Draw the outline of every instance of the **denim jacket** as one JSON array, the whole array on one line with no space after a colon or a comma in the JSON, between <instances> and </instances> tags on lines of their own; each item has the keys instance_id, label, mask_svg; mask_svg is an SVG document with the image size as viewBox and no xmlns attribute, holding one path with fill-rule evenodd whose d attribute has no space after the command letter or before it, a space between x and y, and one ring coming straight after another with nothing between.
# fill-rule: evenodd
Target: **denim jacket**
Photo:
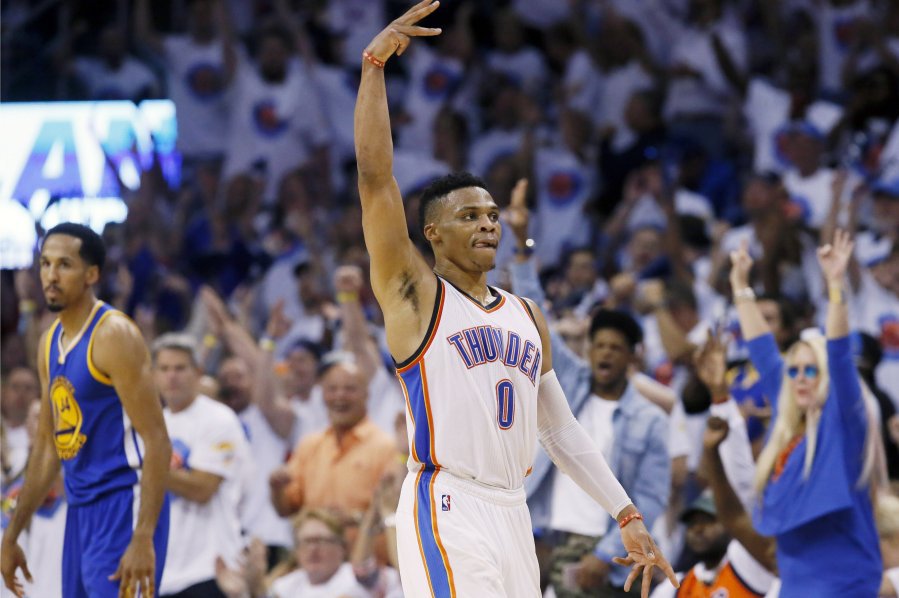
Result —
<instances>
[{"instance_id":1,"label":"denim jacket","mask_svg":"<svg viewBox=\"0 0 899 598\"><path fill-rule=\"evenodd\" d=\"M643 516L646 527L650 529L669 503L671 473L668 446L668 419L663 410L643 397L629 384L619 401L619 406L613 416L614 443L608 465ZM551 332L553 368L576 418L591 395L592 375L590 365L570 350L558 334ZM549 527L552 505L552 461L541 447L537 453L531 475L526 478L525 485L534 528ZM518 295L530 298L541 305L546 301L532 261L510 265L513 290ZM620 534L612 526L595 548L595 555L610 564L614 556L626 556ZM613 585L622 586L630 569L613 564L610 580Z\"/></svg>"}]
</instances>

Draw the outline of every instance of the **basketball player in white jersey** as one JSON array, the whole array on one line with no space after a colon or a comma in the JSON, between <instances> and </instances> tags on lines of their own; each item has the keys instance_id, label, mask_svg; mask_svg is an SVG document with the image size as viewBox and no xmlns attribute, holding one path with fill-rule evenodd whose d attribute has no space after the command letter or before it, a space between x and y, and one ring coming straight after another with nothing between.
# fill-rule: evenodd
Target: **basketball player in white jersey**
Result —
<instances>
[{"instance_id":1,"label":"basketball player in white jersey","mask_svg":"<svg viewBox=\"0 0 899 598\"><path fill-rule=\"evenodd\" d=\"M423 0L373 38L363 55L361 80L355 112L355 139L365 240L371 259L371 284L384 313L388 347L396 361L406 400L410 450L409 467L396 517L401 576L406 597L540 597L537 561L523 484L533 458L537 435L553 460L619 522L627 555L616 562L633 566L626 588L643 572L643 597L648 595L653 567L660 567L676 586L674 573L643 525L640 515L585 432L574 419L552 369L549 336L542 312L532 303L486 285L486 273L493 268L500 234L499 209L479 179L466 173L447 175L422 192L420 215L422 229L436 256L433 271L409 238L401 195L392 173L393 152L383 67L392 54L402 55L413 37L438 35L440 30L415 26L440 3Z\"/></svg>"}]
</instances>

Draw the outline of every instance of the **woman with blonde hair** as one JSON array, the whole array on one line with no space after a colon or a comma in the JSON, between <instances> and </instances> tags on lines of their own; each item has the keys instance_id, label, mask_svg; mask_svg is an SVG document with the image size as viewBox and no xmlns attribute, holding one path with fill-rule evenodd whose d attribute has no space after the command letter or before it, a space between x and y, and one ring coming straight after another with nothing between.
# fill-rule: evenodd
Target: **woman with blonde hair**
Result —
<instances>
[{"instance_id":1,"label":"woman with blonde hair","mask_svg":"<svg viewBox=\"0 0 899 598\"><path fill-rule=\"evenodd\" d=\"M854 245L847 232L837 231L833 242L818 249L818 259L828 285L829 297L826 319L826 340L819 335L805 336L790 347L783 358L756 301L748 280L752 262L745 245L732 253L731 285L742 332L748 344L751 358L770 397L777 397L772 405L774 422L757 464L755 483L758 499L753 518L759 532L777 539L777 560L782 582L780 598L805 597L876 596L883 570L873 512L871 482L877 460L877 425L872 426L851 350L844 279Z\"/></svg>"}]
</instances>

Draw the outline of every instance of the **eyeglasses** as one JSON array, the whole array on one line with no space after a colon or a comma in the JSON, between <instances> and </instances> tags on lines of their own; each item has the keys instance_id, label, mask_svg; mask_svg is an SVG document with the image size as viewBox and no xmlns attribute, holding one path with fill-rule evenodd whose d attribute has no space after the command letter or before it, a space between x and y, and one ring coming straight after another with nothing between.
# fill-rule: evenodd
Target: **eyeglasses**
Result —
<instances>
[{"instance_id":1,"label":"eyeglasses","mask_svg":"<svg viewBox=\"0 0 899 598\"><path fill-rule=\"evenodd\" d=\"M309 536L311 537L298 538L298 545L303 548L311 548L315 546L339 545L341 542L340 538L333 536Z\"/></svg>"},{"instance_id":2,"label":"eyeglasses","mask_svg":"<svg viewBox=\"0 0 899 598\"><path fill-rule=\"evenodd\" d=\"M819 374L819 370L818 366L812 365L806 365L801 368L797 366L791 366L787 368L787 375L792 379L796 379L801 371L806 379L812 379L817 378Z\"/></svg>"}]
</instances>

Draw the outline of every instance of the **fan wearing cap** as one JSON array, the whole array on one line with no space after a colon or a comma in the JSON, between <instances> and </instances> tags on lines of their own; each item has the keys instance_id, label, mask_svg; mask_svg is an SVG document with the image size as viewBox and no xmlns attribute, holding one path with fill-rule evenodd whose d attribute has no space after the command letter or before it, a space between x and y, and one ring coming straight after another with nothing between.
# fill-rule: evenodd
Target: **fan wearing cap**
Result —
<instances>
[{"instance_id":1,"label":"fan wearing cap","mask_svg":"<svg viewBox=\"0 0 899 598\"><path fill-rule=\"evenodd\" d=\"M751 598L764 595L750 587L731 561L731 554L737 561L747 559L745 550L732 540L718 517L714 502L708 494L703 494L693 501L681 514L680 520L686 527L685 542L700 561L687 571L677 574L682 586L676 590L672 586L660 585L653 593L651 598L709 598L715 596L727 596L731 598Z\"/></svg>"}]
</instances>

